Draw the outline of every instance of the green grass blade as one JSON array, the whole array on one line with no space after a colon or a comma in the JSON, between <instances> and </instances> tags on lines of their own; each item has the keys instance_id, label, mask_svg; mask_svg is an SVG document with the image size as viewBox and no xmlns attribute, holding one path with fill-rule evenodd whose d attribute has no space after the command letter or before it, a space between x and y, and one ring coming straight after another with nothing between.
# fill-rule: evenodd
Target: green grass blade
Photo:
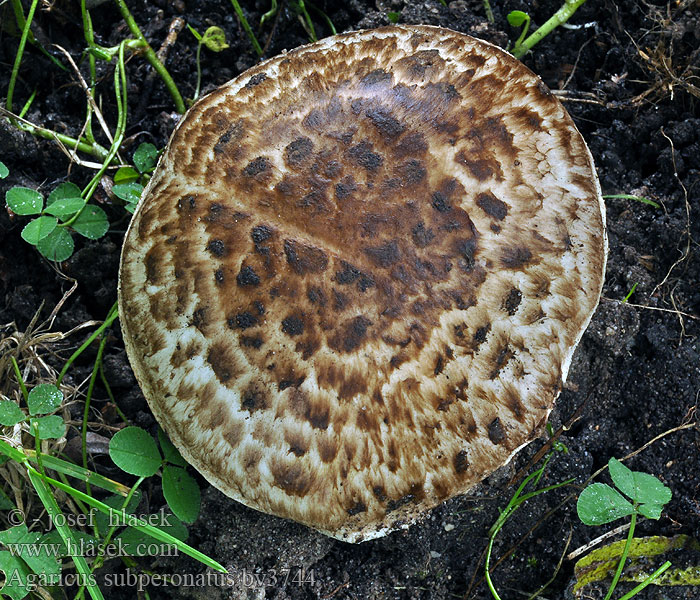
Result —
<instances>
[{"instance_id":1,"label":"green grass blade","mask_svg":"<svg viewBox=\"0 0 700 600\"><path fill-rule=\"evenodd\" d=\"M122 511L114 510L109 506L75 489L49 477L45 477L38 475L48 482L72 496L99 510L105 514L119 518L126 524L149 535L159 541L175 546L182 552L204 564L222 573L228 572L221 564L174 537L155 527L148 524L144 521Z\"/></svg>"},{"instance_id":2,"label":"green grass blade","mask_svg":"<svg viewBox=\"0 0 700 600\"><path fill-rule=\"evenodd\" d=\"M626 303L634 293L638 285L638 281L637 283L636 281L630 290L622 301L622 303Z\"/></svg>"},{"instance_id":3,"label":"green grass blade","mask_svg":"<svg viewBox=\"0 0 700 600\"><path fill-rule=\"evenodd\" d=\"M620 600L629 600L649 585L655 580L669 568L671 567L671 561L666 561L666 562L641 583L630 591L620 598Z\"/></svg>"},{"instance_id":4,"label":"green grass blade","mask_svg":"<svg viewBox=\"0 0 700 600\"><path fill-rule=\"evenodd\" d=\"M623 199L634 200L654 207L655 208L661 208L660 204L656 202L645 197L627 194L613 194L611 195L604 195L603 198L606 199Z\"/></svg>"},{"instance_id":5,"label":"green grass blade","mask_svg":"<svg viewBox=\"0 0 700 600\"><path fill-rule=\"evenodd\" d=\"M46 484L42 475L31 466L27 466L28 474L31 481L39 497L50 516L52 521L64 542L67 548L77 548L79 546L72 532L66 525L61 511L57 503L50 490ZM93 600L105 600L101 591L90 576L91 571L83 556L77 555L72 555L71 557L79 574L85 583L89 593Z\"/></svg>"},{"instance_id":6,"label":"green grass blade","mask_svg":"<svg viewBox=\"0 0 700 600\"><path fill-rule=\"evenodd\" d=\"M26 17L15 59L9 81L5 105L8 111L12 111L14 90L28 37L30 33L30 28L33 17L38 4L38 0L33 0L31 4L27 17Z\"/></svg>"},{"instance_id":7,"label":"green grass blade","mask_svg":"<svg viewBox=\"0 0 700 600\"><path fill-rule=\"evenodd\" d=\"M70 367L75 360L85 349L91 345L93 341L102 334L102 332L110 326L118 316L117 304L116 302L111 308L104 322L100 326L71 356L65 364L60 373L57 379L56 385L59 386L63 378Z\"/></svg>"},{"instance_id":8,"label":"green grass blade","mask_svg":"<svg viewBox=\"0 0 700 600\"><path fill-rule=\"evenodd\" d=\"M257 55L260 57L263 55L263 51L254 34L242 10L240 5L237 0L230 0L242 26L249 38Z\"/></svg>"},{"instance_id":9,"label":"green grass blade","mask_svg":"<svg viewBox=\"0 0 700 600\"><path fill-rule=\"evenodd\" d=\"M42 463L44 467L91 484L95 486L120 495L125 496L129 493L130 488L125 485L56 457L42 453ZM4 454L17 462L23 463L28 460L33 463L37 463L36 451L27 449L23 452L15 448L3 440L0 440L0 453Z\"/></svg>"}]
</instances>

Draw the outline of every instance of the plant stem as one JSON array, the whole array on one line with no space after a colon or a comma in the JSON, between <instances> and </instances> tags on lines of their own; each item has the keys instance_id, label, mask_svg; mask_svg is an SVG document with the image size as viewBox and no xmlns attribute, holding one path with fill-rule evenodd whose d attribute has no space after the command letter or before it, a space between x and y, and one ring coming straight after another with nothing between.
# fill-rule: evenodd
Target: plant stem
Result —
<instances>
[{"instance_id":1,"label":"plant stem","mask_svg":"<svg viewBox=\"0 0 700 600\"><path fill-rule=\"evenodd\" d=\"M637 514L635 510L631 517L631 522L626 542L617 569L610 587L604 599L605 600L610 600L613 593L622 574L632 541L636 523Z\"/></svg>"},{"instance_id":2,"label":"plant stem","mask_svg":"<svg viewBox=\"0 0 700 600\"><path fill-rule=\"evenodd\" d=\"M38 0L33 0L23 27L22 32L9 83L6 101L6 107L8 111L12 111L12 104L15 86L18 75L20 65L23 55L35 11L38 4Z\"/></svg>"},{"instance_id":3,"label":"plant stem","mask_svg":"<svg viewBox=\"0 0 700 600\"><path fill-rule=\"evenodd\" d=\"M108 382L104 372L104 362L100 362L100 372L99 372L102 383L106 391L109 398L117 413L124 423L130 424L130 421L120 408L112 391L109 382Z\"/></svg>"},{"instance_id":4,"label":"plant stem","mask_svg":"<svg viewBox=\"0 0 700 600\"><path fill-rule=\"evenodd\" d=\"M39 470L43 475L46 475L42 461L41 440L39 436L38 426L37 422L30 419L30 431L34 436L36 457Z\"/></svg>"},{"instance_id":5,"label":"plant stem","mask_svg":"<svg viewBox=\"0 0 700 600\"><path fill-rule=\"evenodd\" d=\"M18 116L21 118L25 118L24 117L28 111L36 96L37 90L35 89L32 93L27 101L22 108Z\"/></svg>"},{"instance_id":6,"label":"plant stem","mask_svg":"<svg viewBox=\"0 0 700 600\"><path fill-rule=\"evenodd\" d=\"M140 476L134 484L122 504L121 511L128 513L128 505L137 489L146 477ZM110 543L113 535L119 525L113 524L109 529L105 537L101 542L101 546L106 549ZM93 573L103 565L105 556L103 553L96 556L91 568L91 573ZM74 600L81 600L84 596L85 588L84 584L76 595Z\"/></svg>"},{"instance_id":7,"label":"plant stem","mask_svg":"<svg viewBox=\"0 0 700 600\"><path fill-rule=\"evenodd\" d=\"M85 398L84 405L83 419L81 431L82 458L83 468L88 469L87 452L87 429L90 405L95 383L102 360L102 358L107 338L103 337L100 343ZM92 494L90 484L86 482L86 489L88 494Z\"/></svg>"},{"instance_id":8,"label":"plant stem","mask_svg":"<svg viewBox=\"0 0 700 600\"><path fill-rule=\"evenodd\" d=\"M20 370L17 362L14 356L10 357L15 375L19 383L20 387L25 403L28 401L28 392Z\"/></svg>"},{"instance_id":9,"label":"plant stem","mask_svg":"<svg viewBox=\"0 0 700 600\"><path fill-rule=\"evenodd\" d=\"M241 25L248 36L252 44L255 51L260 58L263 54L263 51L258 42L237 0L231 0L234 9L240 21Z\"/></svg>"},{"instance_id":10,"label":"plant stem","mask_svg":"<svg viewBox=\"0 0 700 600\"><path fill-rule=\"evenodd\" d=\"M84 32L84 36L89 48L95 47L94 32L90 15L86 7L86 0L81 0L81 12ZM96 77L96 60L94 54L88 51L88 56L90 76L90 94L94 97ZM94 143L94 136L92 130L92 116L93 110L88 98L87 107L86 123L85 132L85 137L90 143Z\"/></svg>"},{"instance_id":11,"label":"plant stem","mask_svg":"<svg viewBox=\"0 0 700 600\"><path fill-rule=\"evenodd\" d=\"M174 81L165 67L149 44L132 16L123 0L115 0L122 16L133 35L143 44L144 53L148 61L159 75L165 84L175 104L176 110L179 114L184 114L186 110L184 102L180 93Z\"/></svg>"},{"instance_id":12,"label":"plant stem","mask_svg":"<svg viewBox=\"0 0 700 600\"><path fill-rule=\"evenodd\" d=\"M117 123L114 134L114 138L101 168L95 175L83 191L83 196L87 201L91 197L107 167L112 160L117 154L121 145L126 130L128 109L127 85L125 59L125 51L126 41L122 41L119 45L117 63L117 68L115 69L114 80L115 98L117 106ZM115 310L114 305L111 312Z\"/></svg>"},{"instance_id":13,"label":"plant stem","mask_svg":"<svg viewBox=\"0 0 700 600\"><path fill-rule=\"evenodd\" d=\"M76 505L82 512L83 514L88 515L91 509L88 507L81 501L77 499L73 499L73 501ZM60 480L66 485L70 485L68 480L65 474L58 472L57 474ZM93 529L95 537L97 537L98 533L95 526L93 524Z\"/></svg>"},{"instance_id":14,"label":"plant stem","mask_svg":"<svg viewBox=\"0 0 700 600\"><path fill-rule=\"evenodd\" d=\"M98 337L100 336L105 329L111 325L118 316L117 303L115 303L110 310L107 317L100 327L74 352L65 364L58 377L56 385L59 386L68 369L79 355Z\"/></svg>"},{"instance_id":15,"label":"plant stem","mask_svg":"<svg viewBox=\"0 0 700 600\"><path fill-rule=\"evenodd\" d=\"M260 22L260 27L262 27L266 21L274 17L278 9L278 4L277 0L271 0L271 7L269 11L262 15Z\"/></svg>"},{"instance_id":16,"label":"plant stem","mask_svg":"<svg viewBox=\"0 0 700 600\"><path fill-rule=\"evenodd\" d=\"M535 45L557 27L566 22L586 0L566 0L556 13L526 39L521 45L514 49L513 54L518 59L522 58Z\"/></svg>"},{"instance_id":17,"label":"plant stem","mask_svg":"<svg viewBox=\"0 0 700 600\"><path fill-rule=\"evenodd\" d=\"M0 106L0 113L5 113L9 120L19 129L37 137L53 141L57 141L68 148L82 152L103 160L108 156L109 151L98 143L89 143L42 127L25 120L17 121L18 115L11 114Z\"/></svg>"},{"instance_id":18,"label":"plant stem","mask_svg":"<svg viewBox=\"0 0 700 600\"><path fill-rule=\"evenodd\" d=\"M491 555L496 532L490 538L485 561L485 578L489 589L492 595L495 600L501 600L500 596L494 586L490 576L490 559Z\"/></svg>"}]
</instances>

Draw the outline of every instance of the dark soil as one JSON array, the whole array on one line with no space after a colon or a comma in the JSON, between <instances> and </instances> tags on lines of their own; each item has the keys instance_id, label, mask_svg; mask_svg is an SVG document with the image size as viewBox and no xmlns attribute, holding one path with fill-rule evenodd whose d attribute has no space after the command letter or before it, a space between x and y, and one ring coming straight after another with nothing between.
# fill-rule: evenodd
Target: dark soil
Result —
<instances>
[{"instance_id":1,"label":"dark soil","mask_svg":"<svg viewBox=\"0 0 700 600\"><path fill-rule=\"evenodd\" d=\"M700 388L700 251L700 126L698 78L700 71L700 19L695 2L589 0L571 20L586 27L556 30L523 59L563 100L590 147L598 167L603 193L642 195L662 205L659 209L631 200L607 199L610 252L604 297L576 353L566 387L550 420L555 430L568 423L560 438L569 451L555 455L541 483L549 485L574 477L574 485L534 498L507 523L494 546L494 561L514 549L492 575L503 599L525 598L554 576L543 598L570 598L574 562L559 559L607 530L583 526L576 517L575 498L585 481L612 456L622 457L671 429L693 421ZM547 441L543 437L521 452L511 464L489 478L473 495L451 500L408 530L356 546L338 542L304 527L246 509L199 479L204 494L200 519L190 528L189 542L229 568L230 578L166 587L160 579L147 588L150 598L335 598L490 598L481 576L489 529L516 488L510 481ZM96 197L110 216L111 231L99 241L78 240L74 256L55 268L19 238L25 220L0 210L0 324L13 323L22 332L39 309L45 318L76 279L78 286L57 315L52 330L64 332L88 320L103 320L116 298L118 254L126 224L123 209L99 189ZM317 0L339 31L388 25L390 12L400 13L400 22L442 25L506 46L518 36L505 17L513 9L526 10L538 26L560 6L560 0L493 0L495 24L487 23L481 0L454 0L445 6L437 0ZM673 490L673 498L659 521L641 521L637 535L690 535L700 540L700 431L689 428L664 436L628 461L630 468L654 474ZM211 90L257 62L227 0L133 0L128 3L155 49L163 42L173 18L181 16L201 32L213 23L225 29L230 48L219 54L202 51L203 93ZM85 96L72 77L30 46L24 59L15 96L15 108L37 93L26 119L64 133L78 136L84 117ZM0 122L0 159L10 168L10 176L0 182L0 194L16 184L47 191L68 178L79 185L87 183L91 170L71 164L55 144L19 132L3 118ZM176 121L172 100L143 58L136 56L129 61L129 126L123 152L126 157L144 140L163 148ZM122 410L134 424L155 432L155 423L130 371L117 327L106 350L105 372ZM38 11L33 31L39 42L63 46L78 61L84 46L77 2L56 1ZM261 29L267 57L309 41L290 4L282 0L280 14ZM185 97L194 95L196 40L184 29L170 51L167 66ZM0 5L0 90L5 94L17 47L9 3ZM115 44L129 33L112 2L92 10L98 43ZM201 565L184 556L140 561L130 575L206 573ZM106 120L114 124L116 112L111 91L112 66L100 62L101 98ZM57 369L88 334L84 330L51 348L44 358ZM99 384L94 399L94 419L116 427L123 425ZM638 598L699 598L700 588L649 586ZM88 378L97 351L93 346L70 371L67 383L76 384ZM270 8L265 0L241 2L251 24ZM151 512L164 504L157 478L144 490ZM134 586L103 587L106 598L134 598ZM319 13L311 12L319 38L331 34ZM129 574L115 559L102 570L102 575ZM106 475L123 478L105 457L98 461ZM78 425L83 406L77 402L69 409ZM601 588L584 597L602 599ZM667 557L680 567L683 557ZM620 302L637 285L628 303ZM14 328L0 329L0 339ZM67 437L80 435L72 426ZM109 438L109 428L96 431Z\"/></svg>"}]
</instances>

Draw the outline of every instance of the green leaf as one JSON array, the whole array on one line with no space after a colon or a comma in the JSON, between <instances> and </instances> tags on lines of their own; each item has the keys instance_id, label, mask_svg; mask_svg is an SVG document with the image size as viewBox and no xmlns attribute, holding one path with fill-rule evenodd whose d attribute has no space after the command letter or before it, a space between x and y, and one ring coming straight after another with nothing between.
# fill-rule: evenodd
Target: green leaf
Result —
<instances>
[{"instance_id":1,"label":"green leaf","mask_svg":"<svg viewBox=\"0 0 700 600\"><path fill-rule=\"evenodd\" d=\"M195 521L199 515L201 499L200 490L194 478L187 473L183 468L165 465L163 469L162 486L164 496L173 513L184 522L191 523Z\"/></svg>"},{"instance_id":2,"label":"green leaf","mask_svg":"<svg viewBox=\"0 0 700 600\"><path fill-rule=\"evenodd\" d=\"M23 229L20 236L29 244L36 245L43 239L49 235L57 227L58 221L56 217L41 216L29 222Z\"/></svg>"},{"instance_id":3,"label":"green leaf","mask_svg":"<svg viewBox=\"0 0 700 600\"><path fill-rule=\"evenodd\" d=\"M608 523L617 519L634 513L634 507L616 490L604 483L593 483L583 490L579 497L577 504L577 510L579 518L584 524L593 526Z\"/></svg>"},{"instance_id":4,"label":"green leaf","mask_svg":"<svg viewBox=\"0 0 700 600\"><path fill-rule=\"evenodd\" d=\"M159 426L157 434L161 449L165 460L170 463L179 466L186 467L187 463L176 448L169 439L163 430Z\"/></svg>"},{"instance_id":5,"label":"green leaf","mask_svg":"<svg viewBox=\"0 0 700 600\"><path fill-rule=\"evenodd\" d=\"M387 12L387 17L390 22L394 24L398 23L400 17L400 13L396 12Z\"/></svg>"},{"instance_id":6,"label":"green leaf","mask_svg":"<svg viewBox=\"0 0 700 600\"><path fill-rule=\"evenodd\" d=\"M640 513L647 517L646 511L652 514L659 515L664 505L670 501L672 496L671 490L666 486L655 476L645 473L631 470L612 457L608 464L611 476L617 488L638 504L650 505L646 508L638 507ZM650 518L658 519L658 515Z\"/></svg>"},{"instance_id":7,"label":"green leaf","mask_svg":"<svg viewBox=\"0 0 700 600\"><path fill-rule=\"evenodd\" d=\"M43 415L54 411L60 406L63 399L63 394L54 384L41 384L34 387L29 393L27 403L30 415Z\"/></svg>"},{"instance_id":8,"label":"green leaf","mask_svg":"<svg viewBox=\"0 0 700 600\"><path fill-rule=\"evenodd\" d=\"M71 225L74 230L85 237L94 240L101 238L107 232L109 225L107 217L105 213L100 207L93 205L86 205L75 221Z\"/></svg>"},{"instance_id":9,"label":"green leaf","mask_svg":"<svg viewBox=\"0 0 700 600\"><path fill-rule=\"evenodd\" d=\"M57 557L56 547L40 543L41 534L37 532L29 532L25 523L0 533L0 541L6 545L10 546L14 555L22 558L34 573L45 574L47 578L54 578L58 581L58 576L61 570Z\"/></svg>"},{"instance_id":10,"label":"green leaf","mask_svg":"<svg viewBox=\"0 0 700 600\"><path fill-rule=\"evenodd\" d=\"M6 202L10 209L17 215L33 215L41 213L43 206L43 196L35 190L29 188L16 186L6 192Z\"/></svg>"},{"instance_id":11,"label":"green leaf","mask_svg":"<svg viewBox=\"0 0 700 600\"><path fill-rule=\"evenodd\" d=\"M61 416L55 415L48 416L31 419L30 424L32 427L33 432L35 426L38 431L38 437L41 439L57 439L63 437L65 434L66 426Z\"/></svg>"},{"instance_id":12,"label":"green leaf","mask_svg":"<svg viewBox=\"0 0 700 600\"><path fill-rule=\"evenodd\" d=\"M75 197L71 198L61 198L50 204L49 204L45 210L46 213L59 217L68 217L73 215L83 208L86 202L82 197Z\"/></svg>"},{"instance_id":13,"label":"green leaf","mask_svg":"<svg viewBox=\"0 0 700 600\"><path fill-rule=\"evenodd\" d=\"M144 173L152 170L155 166L158 155L158 150L152 143L141 143L134 153L133 158L134 164L140 173Z\"/></svg>"},{"instance_id":14,"label":"green leaf","mask_svg":"<svg viewBox=\"0 0 700 600\"><path fill-rule=\"evenodd\" d=\"M522 11L514 10L507 15L507 19L509 24L514 27L519 27L530 20L530 18L528 14Z\"/></svg>"},{"instance_id":15,"label":"green leaf","mask_svg":"<svg viewBox=\"0 0 700 600\"><path fill-rule=\"evenodd\" d=\"M641 472L634 472L634 482L636 495L635 500L642 504L657 504L662 507L670 501L672 497L672 493L670 489L662 483L659 479L652 475Z\"/></svg>"},{"instance_id":16,"label":"green leaf","mask_svg":"<svg viewBox=\"0 0 700 600\"><path fill-rule=\"evenodd\" d=\"M130 426L116 433L109 444L109 454L115 464L124 471L133 475L148 477L154 475L161 465L162 460L154 439L144 430L138 427Z\"/></svg>"},{"instance_id":17,"label":"green leaf","mask_svg":"<svg viewBox=\"0 0 700 600\"><path fill-rule=\"evenodd\" d=\"M19 558L14 556L8 551L0 551L0 569L5 575L5 584L0 590L0 595L6 596L12 600L20 600L26 597L29 592L28 576L30 575L31 571L24 561Z\"/></svg>"},{"instance_id":18,"label":"green leaf","mask_svg":"<svg viewBox=\"0 0 700 600\"><path fill-rule=\"evenodd\" d=\"M639 514L651 519L658 520L660 517L663 510L664 506L659 504L644 504L637 507Z\"/></svg>"},{"instance_id":19,"label":"green leaf","mask_svg":"<svg viewBox=\"0 0 700 600\"><path fill-rule=\"evenodd\" d=\"M112 191L117 197L128 203L137 204L139 201L144 188L140 183L134 182L129 183L114 185Z\"/></svg>"},{"instance_id":20,"label":"green leaf","mask_svg":"<svg viewBox=\"0 0 700 600\"><path fill-rule=\"evenodd\" d=\"M615 458L610 458L608 464L610 475L616 487L623 493L633 500L636 500L635 494L634 475L632 471Z\"/></svg>"},{"instance_id":21,"label":"green leaf","mask_svg":"<svg viewBox=\"0 0 700 600\"><path fill-rule=\"evenodd\" d=\"M0 179L2 179L6 178L9 174L9 170L5 164L1 161L0 162Z\"/></svg>"},{"instance_id":22,"label":"green leaf","mask_svg":"<svg viewBox=\"0 0 700 600\"><path fill-rule=\"evenodd\" d=\"M220 52L230 46L226 42L225 32L220 27L214 26L210 26L205 32L200 42L205 45L210 50L216 52Z\"/></svg>"},{"instance_id":23,"label":"green leaf","mask_svg":"<svg viewBox=\"0 0 700 600\"><path fill-rule=\"evenodd\" d=\"M73 254L74 248L74 242L72 237L68 231L62 227L58 227L46 237L39 241L37 248L41 254L50 260L57 262L61 262L68 259Z\"/></svg>"},{"instance_id":24,"label":"green leaf","mask_svg":"<svg viewBox=\"0 0 700 600\"><path fill-rule=\"evenodd\" d=\"M70 182L65 182L58 185L49 195L47 202L47 206L51 206L52 204L61 200L77 198L82 198L82 194L80 188L76 185Z\"/></svg>"},{"instance_id":25,"label":"green leaf","mask_svg":"<svg viewBox=\"0 0 700 600\"><path fill-rule=\"evenodd\" d=\"M113 178L114 184L125 184L133 182L137 180L140 176L139 172L132 167L120 167L116 172Z\"/></svg>"},{"instance_id":26,"label":"green leaf","mask_svg":"<svg viewBox=\"0 0 700 600\"><path fill-rule=\"evenodd\" d=\"M200 43L202 39L202 35L197 32L189 23L186 23L187 27L197 40Z\"/></svg>"},{"instance_id":27,"label":"green leaf","mask_svg":"<svg viewBox=\"0 0 700 600\"><path fill-rule=\"evenodd\" d=\"M22 410L13 402L9 400L0 401L0 425L7 426L12 426L20 422L24 421L26 417Z\"/></svg>"},{"instance_id":28,"label":"green leaf","mask_svg":"<svg viewBox=\"0 0 700 600\"><path fill-rule=\"evenodd\" d=\"M23 523L6 530L0 531L0 543L7 545L19 543L27 536L28 530L27 525Z\"/></svg>"}]
</instances>

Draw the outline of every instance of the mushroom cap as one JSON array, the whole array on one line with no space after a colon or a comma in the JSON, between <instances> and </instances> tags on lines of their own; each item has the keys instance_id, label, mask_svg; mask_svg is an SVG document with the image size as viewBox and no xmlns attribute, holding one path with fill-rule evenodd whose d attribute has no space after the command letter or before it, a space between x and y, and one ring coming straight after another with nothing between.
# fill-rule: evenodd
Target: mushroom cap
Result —
<instances>
[{"instance_id":1,"label":"mushroom cap","mask_svg":"<svg viewBox=\"0 0 700 600\"><path fill-rule=\"evenodd\" d=\"M158 421L185 458L222 492L250 507L300 522L350 543L374 538L407 524L442 501L464 492L502 465L541 430L566 377L572 354L596 307L603 282L607 248L604 209L591 155L569 115L536 75L496 46L446 29L424 26L395 26L335 36L262 62L196 103L178 125L134 215L124 243L120 269L119 308L127 353L142 389Z\"/></svg>"}]
</instances>

